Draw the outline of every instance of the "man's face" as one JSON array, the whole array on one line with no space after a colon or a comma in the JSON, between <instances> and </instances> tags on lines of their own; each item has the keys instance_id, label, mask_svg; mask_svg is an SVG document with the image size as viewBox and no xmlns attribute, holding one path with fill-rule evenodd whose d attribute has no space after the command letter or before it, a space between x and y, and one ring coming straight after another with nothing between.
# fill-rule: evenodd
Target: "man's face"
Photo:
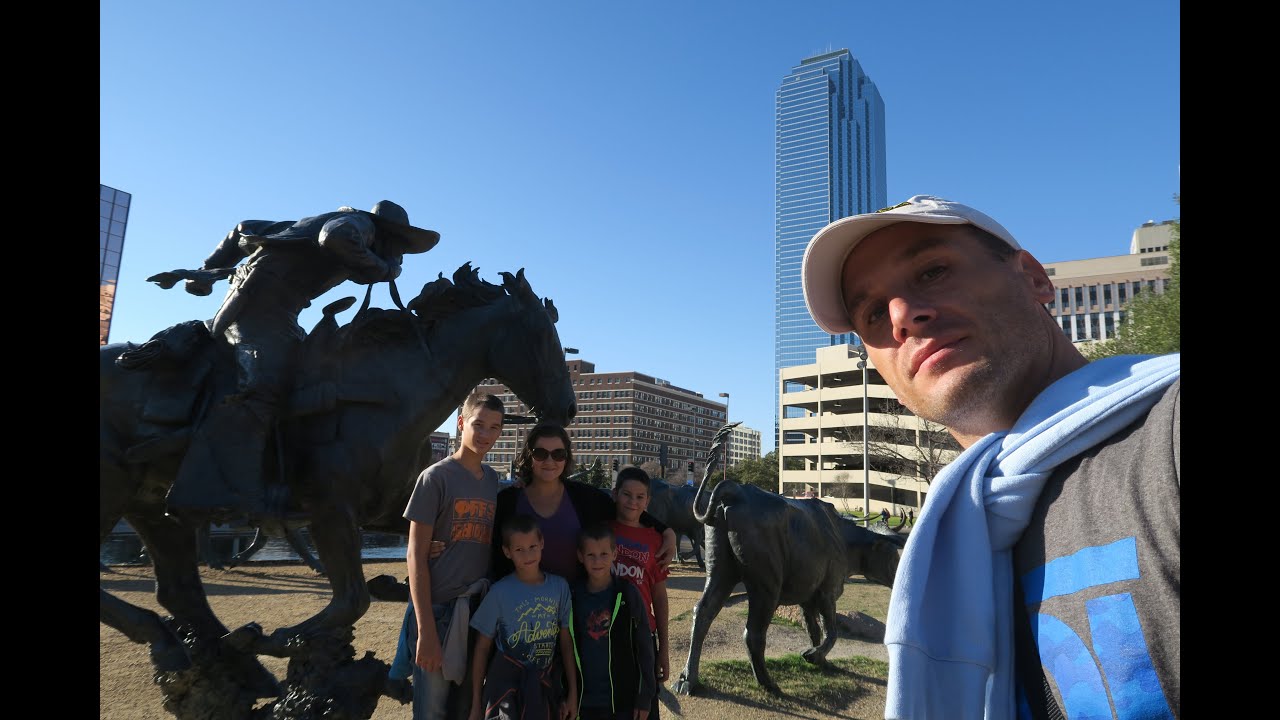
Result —
<instances>
[{"instance_id":1,"label":"man's face","mask_svg":"<svg viewBox=\"0 0 1280 720\"><path fill-rule=\"evenodd\" d=\"M459 418L459 431L461 444L477 454L482 456L488 453L501 434L503 423L503 413L480 406L469 418Z\"/></svg>"},{"instance_id":2,"label":"man's face","mask_svg":"<svg viewBox=\"0 0 1280 720\"><path fill-rule=\"evenodd\" d=\"M842 297L855 330L864 342L871 360L902 403L917 415L965 435L979 436L1008 427L1043 386L1037 382L1048 370L1052 354L1051 327L1040 304L1052 299L1053 288L1040 264L1024 251L1002 261L983 245L970 226L902 222L877 231L862 240L846 262L842 275Z\"/></svg>"}]
</instances>

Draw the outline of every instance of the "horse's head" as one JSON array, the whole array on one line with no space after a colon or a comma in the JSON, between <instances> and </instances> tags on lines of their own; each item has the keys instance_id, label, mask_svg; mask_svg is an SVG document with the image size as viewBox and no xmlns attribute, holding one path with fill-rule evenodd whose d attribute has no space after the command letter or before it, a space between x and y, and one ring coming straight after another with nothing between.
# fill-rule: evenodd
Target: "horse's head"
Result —
<instances>
[{"instance_id":1,"label":"horse's head","mask_svg":"<svg viewBox=\"0 0 1280 720\"><path fill-rule=\"evenodd\" d=\"M501 327L501 342L493 342L488 360L494 376L506 385L541 418L557 422L567 427L576 413L576 401L565 360L565 355L555 327L559 314L550 299L541 300L536 296L521 269L514 275L503 271L503 285L517 310Z\"/></svg>"}]
</instances>

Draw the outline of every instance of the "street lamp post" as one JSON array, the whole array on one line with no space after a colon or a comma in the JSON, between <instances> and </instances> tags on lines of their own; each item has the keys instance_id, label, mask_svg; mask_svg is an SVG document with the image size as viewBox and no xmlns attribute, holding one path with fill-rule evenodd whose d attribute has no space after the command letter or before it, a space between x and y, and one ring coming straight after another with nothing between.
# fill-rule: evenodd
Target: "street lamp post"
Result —
<instances>
[{"instance_id":1,"label":"street lamp post","mask_svg":"<svg viewBox=\"0 0 1280 720\"><path fill-rule=\"evenodd\" d=\"M722 471L722 481L727 480L727 467L729 463L729 450L731 443L730 439L726 438L724 449L724 461ZM726 425L730 421L729 414L729 402L730 394L726 392L720 392L719 397L725 398L726 412L726 417L725 421Z\"/></svg>"},{"instance_id":2,"label":"street lamp post","mask_svg":"<svg viewBox=\"0 0 1280 720\"><path fill-rule=\"evenodd\" d=\"M862 390L862 414L863 418L862 449L864 508L865 515L870 515L868 452L867 448L868 436L867 379L867 366L868 356L864 345L859 345L854 348L858 358L858 368L861 372Z\"/></svg>"}]
</instances>

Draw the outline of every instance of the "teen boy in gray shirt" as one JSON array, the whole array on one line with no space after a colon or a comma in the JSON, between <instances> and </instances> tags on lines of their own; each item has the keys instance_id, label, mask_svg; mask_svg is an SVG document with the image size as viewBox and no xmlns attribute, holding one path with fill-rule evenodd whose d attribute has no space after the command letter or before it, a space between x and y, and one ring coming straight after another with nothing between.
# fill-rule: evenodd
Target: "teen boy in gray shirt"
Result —
<instances>
[{"instance_id":1,"label":"teen boy in gray shirt","mask_svg":"<svg viewBox=\"0 0 1280 720\"><path fill-rule=\"evenodd\" d=\"M465 400L458 418L459 448L453 455L427 468L419 477L403 516L411 521L407 556L413 625L406 616L406 639L415 646L413 677L413 716L415 720L441 720L446 717L451 679L462 686L455 703L466 705L471 696L468 678L446 678L446 652L461 653L463 673L469 665L464 657L470 644L463 620L462 646L442 647L455 611L455 601L488 575L498 482L496 471L481 462L502 432L504 406L495 395L474 393ZM429 559L432 540L444 543L444 551L435 559ZM457 715L465 718L468 708L462 707Z\"/></svg>"}]
</instances>

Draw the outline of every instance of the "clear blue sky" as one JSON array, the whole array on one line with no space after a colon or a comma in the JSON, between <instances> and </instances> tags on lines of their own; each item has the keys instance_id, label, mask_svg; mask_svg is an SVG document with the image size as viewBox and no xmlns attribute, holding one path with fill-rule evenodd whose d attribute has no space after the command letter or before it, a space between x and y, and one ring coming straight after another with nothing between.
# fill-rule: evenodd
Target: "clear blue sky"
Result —
<instances>
[{"instance_id":1,"label":"clear blue sky","mask_svg":"<svg viewBox=\"0 0 1280 720\"><path fill-rule=\"evenodd\" d=\"M774 101L780 80L806 56L847 47L876 84L886 105L888 197L891 203L925 192L971 204L994 216L1043 262L1122 254L1140 223L1178 217L1180 146L1180 5L1156 0L866 2L861 0L395 1L364 3L289 0L204 3L132 0L100 3L100 181L133 194L110 340L140 342L174 322L212 317L227 286L202 299L145 282L156 271L196 267L238 220L289 219L390 199L405 207L413 224L439 231L443 240L429 253L407 257L398 285L404 297L469 260L490 283L522 267L536 292L558 305L560 338L601 371L640 370L713 398L728 391L731 417L761 431L769 451L776 402L773 360ZM325 302L364 291L348 282L313 304L300 321L309 330ZM374 305L393 306L383 284L374 293Z\"/></svg>"}]
</instances>

